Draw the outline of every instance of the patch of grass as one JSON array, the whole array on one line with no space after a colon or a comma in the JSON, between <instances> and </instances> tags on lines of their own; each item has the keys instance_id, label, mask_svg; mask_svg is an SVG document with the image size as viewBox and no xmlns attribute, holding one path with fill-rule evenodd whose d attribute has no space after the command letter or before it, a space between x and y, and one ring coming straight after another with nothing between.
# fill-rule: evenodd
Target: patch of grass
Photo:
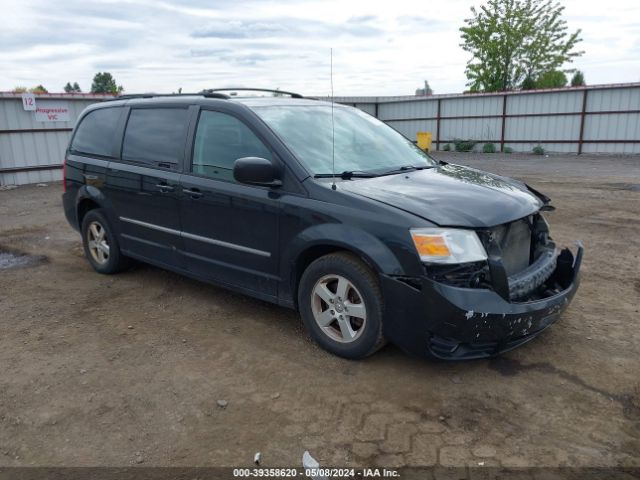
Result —
<instances>
[{"instance_id":1,"label":"patch of grass","mask_svg":"<svg viewBox=\"0 0 640 480\"><path fill-rule=\"evenodd\" d=\"M470 139L466 140L460 139L454 139L453 141L454 147L456 152L469 152L473 151L474 148L477 143L477 142Z\"/></svg>"},{"instance_id":2,"label":"patch of grass","mask_svg":"<svg viewBox=\"0 0 640 480\"><path fill-rule=\"evenodd\" d=\"M514 153L513 152L513 148L506 146L508 147L504 147L503 152L503 153L508 154Z\"/></svg>"},{"instance_id":3,"label":"patch of grass","mask_svg":"<svg viewBox=\"0 0 640 480\"><path fill-rule=\"evenodd\" d=\"M482 148L483 153L495 153L496 151L495 145L492 143L485 143L483 146L483 150Z\"/></svg>"}]
</instances>

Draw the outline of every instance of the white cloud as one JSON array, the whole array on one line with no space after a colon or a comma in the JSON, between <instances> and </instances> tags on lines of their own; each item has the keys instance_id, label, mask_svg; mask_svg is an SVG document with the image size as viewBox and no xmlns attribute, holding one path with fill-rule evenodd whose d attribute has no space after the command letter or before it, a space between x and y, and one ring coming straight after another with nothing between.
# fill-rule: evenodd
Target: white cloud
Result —
<instances>
[{"instance_id":1,"label":"white cloud","mask_svg":"<svg viewBox=\"0 0 640 480\"><path fill-rule=\"evenodd\" d=\"M334 82L336 95L378 95L411 94L427 78L436 93L461 92L465 86L464 69L468 56L460 47L459 28L474 2L459 0L386 2L325 0L319 1L213 0L128 0L96 1L68 0L53 7L47 0L25 0L3 8L3 28L0 32L0 90L9 90L18 85L32 86L41 83L51 91L60 91L67 81L77 81L87 91L96 71L110 71L128 92L198 91L204 88L235 86L277 87L309 94L327 94L329 89L329 48L334 48ZM581 47L587 53L575 62L575 67L582 69L589 83L640 82L640 30L637 25L640 9L635 0L610 0L604 9L601 1L565 0L565 14L570 30L583 29Z\"/></svg>"}]
</instances>

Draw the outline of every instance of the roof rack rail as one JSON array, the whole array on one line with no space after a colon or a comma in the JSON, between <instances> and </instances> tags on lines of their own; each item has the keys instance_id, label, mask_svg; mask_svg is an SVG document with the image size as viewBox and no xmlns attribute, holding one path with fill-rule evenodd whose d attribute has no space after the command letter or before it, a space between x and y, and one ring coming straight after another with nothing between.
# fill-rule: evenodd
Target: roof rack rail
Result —
<instances>
[{"instance_id":1,"label":"roof rack rail","mask_svg":"<svg viewBox=\"0 0 640 480\"><path fill-rule=\"evenodd\" d=\"M303 95L293 92L275 89L256 88L242 87L235 88L226 88L206 89L205 92L210 93L220 92L227 91L233 92L234 91L247 91L266 92L280 94L288 95L294 98L304 98Z\"/></svg>"},{"instance_id":2,"label":"roof rack rail","mask_svg":"<svg viewBox=\"0 0 640 480\"><path fill-rule=\"evenodd\" d=\"M202 96L206 98L231 99L231 97L225 94L205 91L207 92L191 93L184 93L162 94L148 93L136 94L132 94L118 95L110 100L123 100L141 98L171 97L192 96Z\"/></svg>"}]
</instances>

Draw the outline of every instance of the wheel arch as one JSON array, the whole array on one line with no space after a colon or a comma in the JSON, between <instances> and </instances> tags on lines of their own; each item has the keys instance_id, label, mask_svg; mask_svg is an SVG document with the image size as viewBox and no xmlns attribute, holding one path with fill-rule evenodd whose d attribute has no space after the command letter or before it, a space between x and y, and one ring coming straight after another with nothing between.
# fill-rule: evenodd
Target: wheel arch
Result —
<instances>
[{"instance_id":1,"label":"wheel arch","mask_svg":"<svg viewBox=\"0 0 640 480\"><path fill-rule=\"evenodd\" d=\"M101 208L105 210L108 219L114 228L117 225L112 214L113 210L109 201L101 190L92 186L83 186L78 191L76 198L76 217L78 228L81 229L84 216L90 211L94 209Z\"/></svg>"},{"instance_id":2,"label":"wheel arch","mask_svg":"<svg viewBox=\"0 0 640 480\"><path fill-rule=\"evenodd\" d=\"M82 223L84 218L89 211L95 209L100 208L100 204L93 199L88 197L80 200L77 206L77 220L79 227L82 227Z\"/></svg>"},{"instance_id":3,"label":"wheel arch","mask_svg":"<svg viewBox=\"0 0 640 480\"><path fill-rule=\"evenodd\" d=\"M361 260L378 275L382 274L401 275L403 271L401 264L390 249L378 239L369 233L354 227L342 224L326 224L313 227L305 231L292 242L291 247L285 250L290 253L283 257L282 268L287 269L289 274L288 283L289 291L294 308L297 308L297 299L299 283L304 271L312 262L325 255L338 252L346 252L352 254Z\"/></svg>"}]
</instances>

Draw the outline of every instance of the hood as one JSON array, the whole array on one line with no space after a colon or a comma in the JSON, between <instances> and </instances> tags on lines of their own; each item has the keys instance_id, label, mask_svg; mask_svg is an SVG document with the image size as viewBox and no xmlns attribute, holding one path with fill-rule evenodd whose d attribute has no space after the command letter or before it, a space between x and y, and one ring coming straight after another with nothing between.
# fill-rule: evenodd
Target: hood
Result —
<instances>
[{"instance_id":1,"label":"hood","mask_svg":"<svg viewBox=\"0 0 640 480\"><path fill-rule=\"evenodd\" d=\"M433 168L367 179L357 179L340 182L340 189L396 207L430 221L440 226L476 227L491 227L516 220L536 212L544 205L540 198L533 194L524 183L478 170L451 164L444 164Z\"/></svg>"}]
</instances>

